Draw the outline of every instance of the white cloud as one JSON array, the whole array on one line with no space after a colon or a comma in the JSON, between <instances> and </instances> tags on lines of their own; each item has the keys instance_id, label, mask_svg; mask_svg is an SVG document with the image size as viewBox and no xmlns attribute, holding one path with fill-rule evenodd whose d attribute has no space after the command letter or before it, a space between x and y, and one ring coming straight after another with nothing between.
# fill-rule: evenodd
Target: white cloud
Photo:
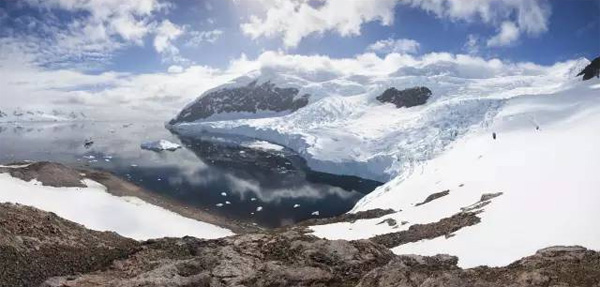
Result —
<instances>
[{"instance_id":1,"label":"white cloud","mask_svg":"<svg viewBox=\"0 0 600 287\"><path fill-rule=\"evenodd\" d=\"M467 35L467 40L464 45L462 49L471 55L475 55L479 54L480 48L480 38L476 35L472 34Z\"/></svg>"},{"instance_id":2,"label":"white cloud","mask_svg":"<svg viewBox=\"0 0 600 287\"><path fill-rule=\"evenodd\" d=\"M384 40L380 40L368 46L368 50L381 53L408 53L412 54L417 53L420 47L420 43L414 40L410 39L395 39L389 38Z\"/></svg>"},{"instance_id":3,"label":"white cloud","mask_svg":"<svg viewBox=\"0 0 600 287\"><path fill-rule=\"evenodd\" d=\"M191 31L188 33L190 36L189 40L187 41L185 45L191 47L197 47L201 45L203 44L201 43L209 43L213 44L214 43L220 38L223 33L223 31L219 29L213 29L215 30L203 31Z\"/></svg>"},{"instance_id":4,"label":"white cloud","mask_svg":"<svg viewBox=\"0 0 600 287\"><path fill-rule=\"evenodd\" d=\"M163 56L163 58L174 62L179 62L183 60L179 55L179 50L172 42L183 34L183 29L168 20L163 20L160 24L156 29L156 34L153 43L155 50Z\"/></svg>"},{"instance_id":5,"label":"white cloud","mask_svg":"<svg viewBox=\"0 0 600 287\"><path fill-rule=\"evenodd\" d=\"M253 39L264 37L270 38L281 37L286 48L296 47L304 37L314 34L320 34L330 31L345 36L360 35L361 26L366 22L379 21L384 25L391 25L394 19L394 8L397 3L401 3L424 10L438 17L454 21L481 22L499 29L503 22L509 21L513 22L521 34L532 36L548 31L550 12L550 6L547 0L395 0L364 1L360 0L249 0L247 1L233 1L239 5L247 5L246 10L252 10L250 3L260 4L263 13L254 13L241 26L242 31Z\"/></svg>"},{"instance_id":6,"label":"white cloud","mask_svg":"<svg viewBox=\"0 0 600 287\"><path fill-rule=\"evenodd\" d=\"M169 9L172 5L163 3L161 0L33 0L25 0L14 9L38 9L41 16L35 16L35 12L11 15L11 19L17 26L4 36L0 45L10 46L14 49L26 51L36 64L52 68L75 67L81 69L95 69L109 63L115 51L123 49L132 45L144 45L144 40L147 36L156 32L156 17L158 12Z\"/></svg>"},{"instance_id":7,"label":"white cloud","mask_svg":"<svg viewBox=\"0 0 600 287\"><path fill-rule=\"evenodd\" d=\"M168 67L168 73L180 73L184 71L184 68L182 66L176 65L172 65Z\"/></svg>"},{"instance_id":8,"label":"white cloud","mask_svg":"<svg viewBox=\"0 0 600 287\"><path fill-rule=\"evenodd\" d=\"M498 28L499 34L495 35L488 43L488 46L498 46L507 45L514 42L519 38L520 34L526 34L531 36L535 36L548 31L551 10L547 0L471 0L467 1L461 0L401 0L401 2L424 10L434 14L438 17L443 18L447 18L454 21L459 20L470 22L479 21Z\"/></svg>"},{"instance_id":9,"label":"white cloud","mask_svg":"<svg viewBox=\"0 0 600 287\"><path fill-rule=\"evenodd\" d=\"M109 72L92 74L70 69L48 70L31 64L22 50L7 50L5 46L0 45L0 102L4 108L18 107L51 109L80 110L96 118L127 119L160 119L167 120L173 116L184 106L205 91L252 71L260 70L264 72L291 73L300 78L318 81L340 79L344 77L363 78L367 81L394 73L411 73L423 71L427 73L454 73L460 77L475 77L482 78L510 74L542 73L546 68L531 64L508 63L495 59L489 60L467 55L456 55L445 53L431 53L416 57L408 54L392 53L380 56L374 53L366 53L349 58L340 58L336 59L321 55L292 55L279 51L267 51L254 58L250 59L243 55L232 61L226 68L218 69L205 66L192 65L186 68L176 65L169 67L168 72L140 74Z\"/></svg>"},{"instance_id":10,"label":"white cloud","mask_svg":"<svg viewBox=\"0 0 600 287\"><path fill-rule=\"evenodd\" d=\"M303 38L315 33L320 34L328 31L332 31L344 36L360 35L361 25L367 22L379 21L384 25L389 25L393 23L394 10L397 0L366 1L358 0L322 0L318 1L300 0L258 0L266 10L264 17L252 15L247 23L242 24L241 28L244 33L252 38L282 36L285 47L296 47Z\"/></svg>"},{"instance_id":11,"label":"white cloud","mask_svg":"<svg viewBox=\"0 0 600 287\"><path fill-rule=\"evenodd\" d=\"M499 30L498 34L494 36L487 41L487 46L490 47L507 46L512 44L518 40L520 36L520 30L513 22L507 21L502 23Z\"/></svg>"}]
</instances>

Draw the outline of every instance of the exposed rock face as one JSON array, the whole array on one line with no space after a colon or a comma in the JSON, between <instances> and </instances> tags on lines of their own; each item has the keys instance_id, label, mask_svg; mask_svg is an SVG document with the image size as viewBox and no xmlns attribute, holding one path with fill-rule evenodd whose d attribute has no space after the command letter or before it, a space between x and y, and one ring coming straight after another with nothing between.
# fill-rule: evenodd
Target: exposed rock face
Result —
<instances>
[{"instance_id":1,"label":"exposed rock face","mask_svg":"<svg viewBox=\"0 0 600 287\"><path fill-rule=\"evenodd\" d=\"M582 76L583 74L583 80L588 80L594 77L600 77L600 57L597 57L578 74L577 76Z\"/></svg>"},{"instance_id":2,"label":"exposed rock face","mask_svg":"<svg viewBox=\"0 0 600 287\"><path fill-rule=\"evenodd\" d=\"M416 204L415 206L420 206L430 202L436 199L440 198L449 194L450 190L445 190L445 191L434 193L430 195L422 202Z\"/></svg>"},{"instance_id":3,"label":"exposed rock face","mask_svg":"<svg viewBox=\"0 0 600 287\"><path fill-rule=\"evenodd\" d=\"M49 277L73 274L92 271L106 268L116 259L124 258L137 250L138 242L120 236L115 233L91 231L80 225L61 218L52 213L45 212L31 207L2 203L0 207L0 286L37 286Z\"/></svg>"},{"instance_id":4,"label":"exposed rock face","mask_svg":"<svg viewBox=\"0 0 600 287\"><path fill-rule=\"evenodd\" d=\"M458 258L446 255L428 257L412 255L397 256L384 246L369 240L352 241L320 239L304 233L302 228L282 229L264 233L248 234L213 240L202 240L190 237L157 239L139 242L123 238L113 233L89 231L79 225L60 218L53 214L18 205L0 204L0 286L39 286L79 286L587 286L600 286L600 253L580 247L554 247L541 250L506 267L462 269L456 266Z\"/></svg>"},{"instance_id":5,"label":"exposed rock face","mask_svg":"<svg viewBox=\"0 0 600 287\"><path fill-rule=\"evenodd\" d=\"M406 107L411 107L425 104L429 98L432 94L431 90L426 87L416 87L403 90L399 90L393 87L388 89L381 95L376 98L379 101L383 103L393 103L397 108Z\"/></svg>"},{"instance_id":6,"label":"exposed rock face","mask_svg":"<svg viewBox=\"0 0 600 287\"><path fill-rule=\"evenodd\" d=\"M600 253L576 246L574 247L553 247L540 250L535 255L523 258L505 267L492 268L486 267L480 267L469 269L461 269L456 266L458 258L452 256L440 255L431 257L413 256L399 256L390 261L386 266L377 268L368 273L357 286L365 287L402 286L444 286L449 287L472 286L500 287L505 286L596 286L600 286Z\"/></svg>"},{"instance_id":7,"label":"exposed rock face","mask_svg":"<svg viewBox=\"0 0 600 287\"><path fill-rule=\"evenodd\" d=\"M204 241L193 238L171 239L162 239L145 242L141 251L127 259L118 261L108 270L80 276L53 278L47 281L46 286L353 286L370 270L376 267L382 267L394 257L390 250L369 241L360 241L326 240L303 234L297 231L283 231L274 233L243 235L217 240Z\"/></svg>"},{"instance_id":8,"label":"exposed rock face","mask_svg":"<svg viewBox=\"0 0 600 287\"><path fill-rule=\"evenodd\" d=\"M410 226L408 230L398 232L379 235L369 238L375 242L390 248L396 247L408 243L414 242L425 239L431 239L442 236L452 236L452 233L468 226L474 225L480 222L482 220L472 212L461 212L447 218L444 218L437 222L426 224L417 224Z\"/></svg>"},{"instance_id":9,"label":"exposed rock face","mask_svg":"<svg viewBox=\"0 0 600 287\"><path fill-rule=\"evenodd\" d=\"M293 112L307 105L310 96L307 94L299 96L299 90L295 88L280 88L270 82L266 82L259 85L256 80L247 85L236 88L227 88L211 92L203 96L181 111L175 119L171 120L171 124L183 122L192 122L197 120L204 119L216 114L237 112L256 113L260 111L267 111L278 112L289 111Z\"/></svg>"},{"instance_id":10,"label":"exposed rock face","mask_svg":"<svg viewBox=\"0 0 600 287\"><path fill-rule=\"evenodd\" d=\"M297 225L304 226L322 225L341 222L354 222L360 219L369 219L382 217L396 212L392 209L378 209L373 209L364 211L360 211L355 213L346 213L335 217L327 218L322 218L305 220Z\"/></svg>"}]
</instances>

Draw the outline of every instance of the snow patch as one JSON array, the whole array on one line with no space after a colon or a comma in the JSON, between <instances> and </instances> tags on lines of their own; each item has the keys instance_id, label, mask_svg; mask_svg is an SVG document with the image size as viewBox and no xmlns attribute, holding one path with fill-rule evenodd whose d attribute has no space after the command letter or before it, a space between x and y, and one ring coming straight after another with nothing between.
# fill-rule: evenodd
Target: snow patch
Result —
<instances>
[{"instance_id":1,"label":"snow patch","mask_svg":"<svg viewBox=\"0 0 600 287\"><path fill-rule=\"evenodd\" d=\"M210 224L190 219L146 202L134 197L119 197L109 194L104 186L87 178L84 182L87 188L50 187L39 184L35 180L28 182L13 177L3 172L0 176L0 201L16 203L33 206L46 211L53 212L64 218L81 224L90 229L101 231L114 231L124 236L140 240L146 240L151 238L193 236L200 238L218 238L233 235L232 231Z\"/></svg>"}]
</instances>

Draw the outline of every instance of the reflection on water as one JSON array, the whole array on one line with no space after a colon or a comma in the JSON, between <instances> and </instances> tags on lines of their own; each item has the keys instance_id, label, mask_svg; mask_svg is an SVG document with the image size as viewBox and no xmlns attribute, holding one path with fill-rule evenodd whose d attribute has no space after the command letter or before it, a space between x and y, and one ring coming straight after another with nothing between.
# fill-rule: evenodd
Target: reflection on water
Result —
<instances>
[{"instance_id":1,"label":"reflection on water","mask_svg":"<svg viewBox=\"0 0 600 287\"><path fill-rule=\"evenodd\" d=\"M205 136L197 138L180 138L166 130L161 123L62 123L0 124L0 163L27 160L40 161L45 160L106 170L110 171L150 190L178 200L228 217L257 223L264 226L275 227L295 222L312 217L311 213L318 210L321 218L345 213L365 194L374 189L379 183L354 177L338 176L310 171L300 157L288 150L250 148L252 140L247 139L217 136ZM182 144L185 148L172 152L154 152L140 149L139 144L145 140L165 139ZM83 145L87 138L95 142L87 148Z\"/></svg>"}]
</instances>

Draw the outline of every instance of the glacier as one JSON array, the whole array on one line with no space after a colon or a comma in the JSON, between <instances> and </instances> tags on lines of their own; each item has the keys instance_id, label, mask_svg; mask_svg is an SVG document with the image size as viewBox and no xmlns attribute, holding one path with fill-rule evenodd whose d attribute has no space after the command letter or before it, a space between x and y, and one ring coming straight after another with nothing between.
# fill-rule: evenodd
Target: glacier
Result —
<instances>
[{"instance_id":1,"label":"glacier","mask_svg":"<svg viewBox=\"0 0 600 287\"><path fill-rule=\"evenodd\" d=\"M450 144L474 127L487 125L502 106L511 98L528 94L548 94L562 89L588 61L584 59L560 63L547 67L530 64L505 64L495 60L462 61L458 57L434 61L423 59L421 63L413 63L389 73L364 70L359 74L346 74L318 71L307 72L302 70L270 67L259 70L208 91L203 94L244 86L256 80L258 85L267 82L283 87L299 89L299 94L310 94L309 104L293 113L275 114L269 111L259 112L251 118L234 112L219 114L209 118L190 122L177 122L166 125L174 132L188 136L210 133L233 134L264 140L290 148L306 159L308 166L317 171L361 177L384 182L396 177L409 175L416 164L432 158L444 150ZM411 88L417 86L427 87L434 93L425 106L398 109L392 104L383 104L374 99L389 87Z\"/></svg>"}]
</instances>

